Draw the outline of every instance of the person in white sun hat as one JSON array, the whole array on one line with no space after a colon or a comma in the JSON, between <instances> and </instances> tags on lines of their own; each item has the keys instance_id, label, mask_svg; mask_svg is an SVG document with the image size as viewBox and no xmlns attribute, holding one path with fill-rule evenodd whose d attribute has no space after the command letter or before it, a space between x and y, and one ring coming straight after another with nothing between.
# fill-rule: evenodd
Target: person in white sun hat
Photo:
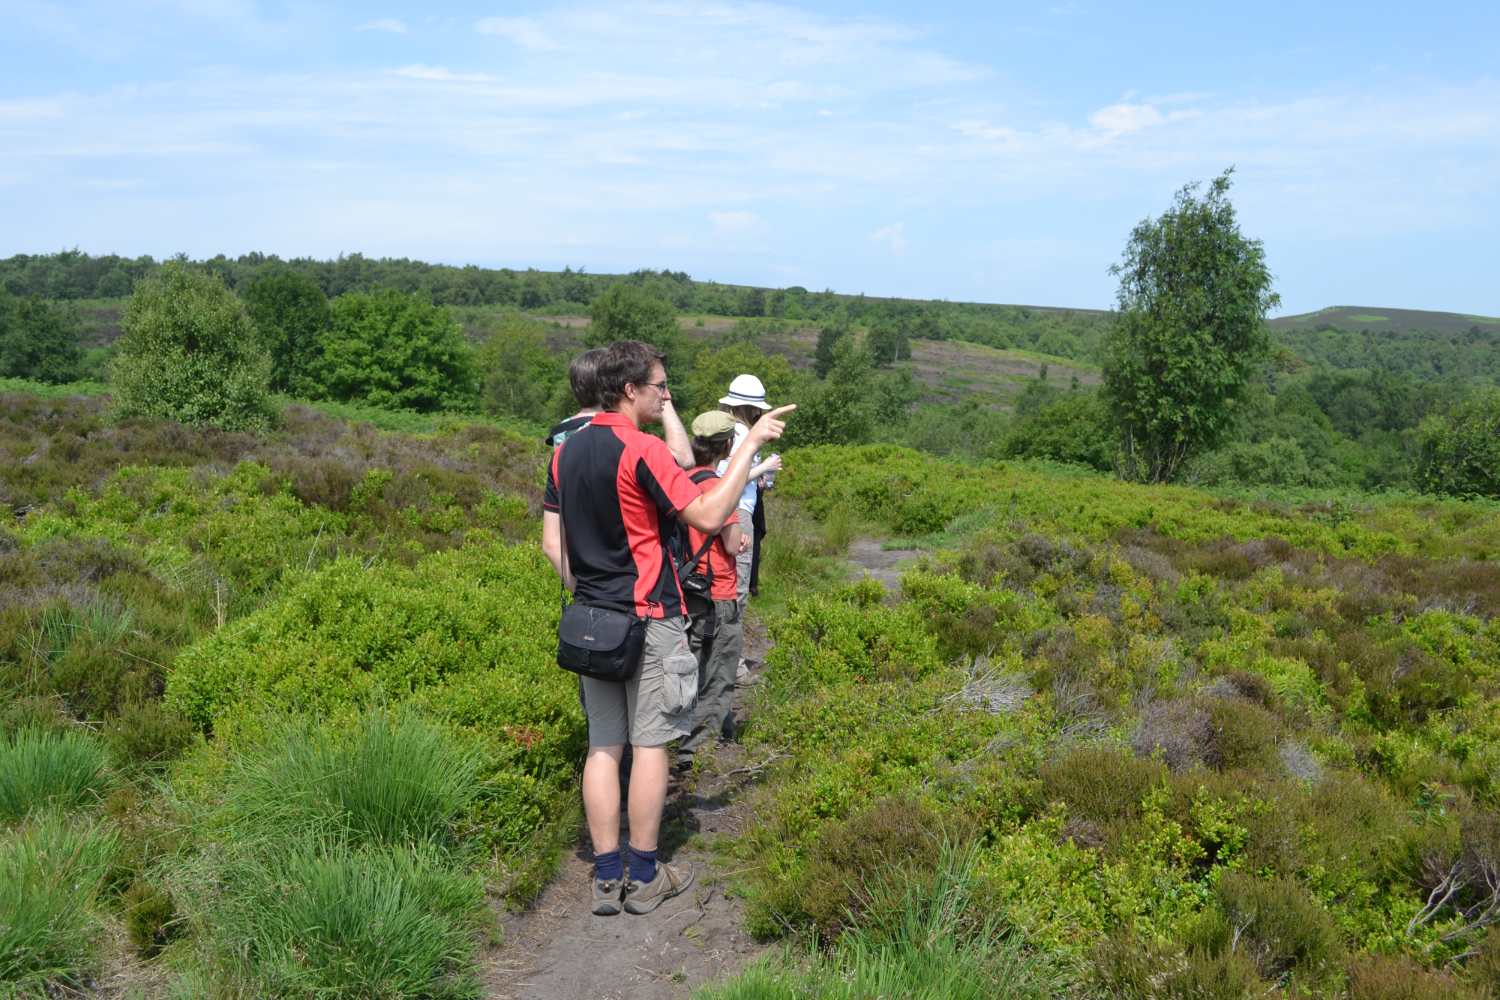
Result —
<instances>
[{"instance_id":1,"label":"person in white sun hat","mask_svg":"<svg viewBox=\"0 0 1500 1000\"><path fill-rule=\"evenodd\" d=\"M756 525L755 531L744 532L736 559L738 594L742 616L748 600L752 574L755 567L755 555L764 532L764 510L761 504L764 490L769 489L782 465L781 457L775 453L764 459L756 453L748 480L737 507L742 525ZM731 458L746 439L750 429L764 413L772 409L766 398L766 390L761 380L753 374L745 373L736 376L731 382L727 393L719 401L721 408L735 418L735 429ZM747 665L742 659L740 676L747 672ZM729 460L724 460L717 471L722 473Z\"/></svg>"}]
</instances>

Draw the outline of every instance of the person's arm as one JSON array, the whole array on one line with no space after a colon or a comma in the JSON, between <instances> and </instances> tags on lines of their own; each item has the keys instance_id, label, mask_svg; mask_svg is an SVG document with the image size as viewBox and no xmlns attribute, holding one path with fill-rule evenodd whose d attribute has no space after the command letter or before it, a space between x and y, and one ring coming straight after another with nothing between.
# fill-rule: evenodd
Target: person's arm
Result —
<instances>
[{"instance_id":1,"label":"person's arm","mask_svg":"<svg viewBox=\"0 0 1500 1000\"><path fill-rule=\"evenodd\" d=\"M575 586L575 581L572 577L567 554L565 538L559 512L543 511L542 547L545 554L567 589L571 592Z\"/></svg>"},{"instance_id":2,"label":"person's arm","mask_svg":"<svg viewBox=\"0 0 1500 1000\"><path fill-rule=\"evenodd\" d=\"M749 473L749 478L754 481L769 472L778 472L782 467L782 460L780 455L773 455L768 458L751 469Z\"/></svg>"},{"instance_id":3,"label":"person's arm","mask_svg":"<svg viewBox=\"0 0 1500 1000\"><path fill-rule=\"evenodd\" d=\"M784 417L796 409L796 404L789 404L766 413L749 431L744 445L737 449L724 472L704 493L681 509L680 516L684 522L705 533L717 533L736 506L749 479L749 474L755 453L765 443L778 439L785 430Z\"/></svg>"},{"instance_id":4,"label":"person's arm","mask_svg":"<svg viewBox=\"0 0 1500 1000\"><path fill-rule=\"evenodd\" d=\"M737 555L741 550L741 546L744 536L742 529L737 521L733 521L724 526L720 533L727 552L732 556Z\"/></svg>"},{"instance_id":5,"label":"person's arm","mask_svg":"<svg viewBox=\"0 0 1500 1000\"><path fill-rule=\"evenodd\" d=\"M675 460L682 469L693 468L694 458L690 438L670 399L663 401L662 420L665 441Z\"/></svg>"}]
</instances>

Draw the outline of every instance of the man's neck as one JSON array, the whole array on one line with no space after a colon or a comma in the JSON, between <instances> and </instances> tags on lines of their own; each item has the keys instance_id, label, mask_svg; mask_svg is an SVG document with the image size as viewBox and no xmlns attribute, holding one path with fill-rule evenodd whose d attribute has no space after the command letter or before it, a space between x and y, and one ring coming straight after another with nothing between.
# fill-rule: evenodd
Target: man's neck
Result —
<instances>
[{"instance_id":1,"label":"man's neck","mask_svg":"<svg viewBox=\"0 0 1500 1000\"><path fill-rule=\"evenodd\" d=\"M639 431L641 423L639 418L635 412L633 406L627 401L623 401L615 410L611 411L620 415L626 419Z\"/></svg>"}]
</instances>

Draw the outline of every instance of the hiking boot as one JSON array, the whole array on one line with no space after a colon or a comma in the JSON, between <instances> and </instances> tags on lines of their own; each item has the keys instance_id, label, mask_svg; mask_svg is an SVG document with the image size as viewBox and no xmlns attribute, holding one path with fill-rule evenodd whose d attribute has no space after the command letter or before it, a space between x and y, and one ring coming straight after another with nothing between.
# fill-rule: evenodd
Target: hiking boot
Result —
<instances>
[{"instance_id":1,"label":"hiking boot","mask_svg":"<svg viewBox=\"0 0 1500 1000\"><path fill-rule=\"evenodd\" d=\"M678 895L691 886L694 876L693 868L685 866L680 869L658 861L656 877L648 883L627 880L624 898L624 909L633 914L648 914L666 900Z\"/></svg>"},{"instance_id":2,"label":"hiking boot","mask_svg":"<svg viewBox=\"0 0 1500 1000\"><path fill-rule=\"evenodd\" d=\"M623 893L623 879L612 879L606 880L592 879L592 912L596 915L615 915L621 912L621 900Z\"/></svg>"}]
</instances>

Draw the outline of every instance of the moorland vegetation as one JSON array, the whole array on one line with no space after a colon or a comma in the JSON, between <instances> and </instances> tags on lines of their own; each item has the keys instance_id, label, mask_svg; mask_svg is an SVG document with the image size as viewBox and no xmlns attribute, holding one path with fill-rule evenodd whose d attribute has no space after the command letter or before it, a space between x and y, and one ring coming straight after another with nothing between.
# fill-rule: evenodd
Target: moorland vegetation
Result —
<instances>
[{"instance_id":1,"label":"moorland vegetation","mask_svg":"<svg viewBox=\"0 0 1500 1000\"><path fill-rule=\"evenodd\" d=\"M1237 374L1233 411L1165 485L1122 479L1120 395L1044 376L1088 351L1045 354L1008 409L928 400L909 362L932 332L901 317L990 321L985 308L760 291L759 313L708 329L663 289L743 301L745 290L644 273L625 279L435 268L410 262L126 261L70 253L0 265L0 486L0 913L0 992L31 998L99 988L165 996L478 996L492 901L530 901L577 832L577 769L586 736L573 682L551 662L559 587L536 544L545 421L568 408L560 359L589 338L644 333L669 347L680 409L709 406L734 373L757 371L774 399L796 399L758 609L774 643L742 738L755 781L749 827L723 844L725 877L756 934L784 945L705 997L1017 996L1426 998L1500 995L1500 510L1493 487L1500 391L1408 370L1337 368L1270 342L1269 356ZM917 550L896 591L849 579L843 557L856 534ZM119 340L92 344L75 297L131 290ZM460 280L518 295L503 307L447 302ZM592 332L520 310L528 303L591 315Z\"/></svg>"}]
</instances>

